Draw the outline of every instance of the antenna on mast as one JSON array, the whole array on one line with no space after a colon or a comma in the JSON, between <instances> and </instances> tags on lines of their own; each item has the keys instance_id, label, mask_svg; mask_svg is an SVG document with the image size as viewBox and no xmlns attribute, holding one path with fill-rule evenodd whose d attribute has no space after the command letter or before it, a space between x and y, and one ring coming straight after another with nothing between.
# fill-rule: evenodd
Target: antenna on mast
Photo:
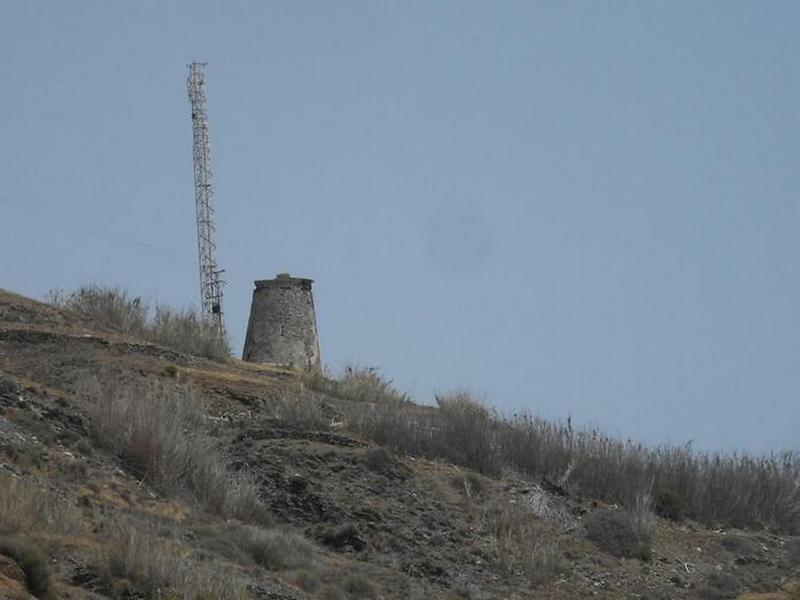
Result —
<instances>
[{"instance_id":1,"label":"antenna on mast","mask_svg":"<svg viewBox=\"0 0 800 600\"><path fill-rule=\"evenodd\" d=\"M224 280L220 277L224 270L219 269L215 259L216 249L214 217L212 179L210 164L210 145L206 104L205 81L205 63L193 62L188 66L189 72L187 83L193 130L193 155L200 282L202 317L206 320L215 324L221 333L224 329L222 303Z\"/></svg>"}]
</instances>

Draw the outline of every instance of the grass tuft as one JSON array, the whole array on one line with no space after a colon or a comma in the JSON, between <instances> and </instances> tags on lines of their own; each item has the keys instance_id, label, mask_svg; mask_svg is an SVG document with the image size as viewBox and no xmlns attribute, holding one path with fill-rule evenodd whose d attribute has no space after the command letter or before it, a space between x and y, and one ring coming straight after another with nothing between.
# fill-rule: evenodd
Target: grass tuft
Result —
<instances>
[{"instance_id":1,"label":"grass tuft","mask_svg":"<svg viewBox=\"0 0 800 600\"><path fill-rule=\"evenodd\" d=\"M383 402L408 402L408 396L394 387L393 382L380 377L376 368L367 368L354 365L346 365L340 378L334 378L322 373L312 372L305 372L303 382L309 389L327 394L335 397L358 402L378 403Z\"/></svg>"},{"instance_id":2,"label":"grass tuft","mask_svg":"<svg viewBox=\"0 0 800 600\"><path fill-rule=\"evenodd\" d=\"M230 356L230 346L225 332L220 332L212 323L205 321L192 309L176 310L163 305L157 306L151 319L149 307L141 297L131 297L124 289L87 285L69 293L59 290L48 292L46 300L55 306L71 310L102 325L123 333L188 354L200 356L219 361L227 360Z\"/></svg>"}]
</instances>

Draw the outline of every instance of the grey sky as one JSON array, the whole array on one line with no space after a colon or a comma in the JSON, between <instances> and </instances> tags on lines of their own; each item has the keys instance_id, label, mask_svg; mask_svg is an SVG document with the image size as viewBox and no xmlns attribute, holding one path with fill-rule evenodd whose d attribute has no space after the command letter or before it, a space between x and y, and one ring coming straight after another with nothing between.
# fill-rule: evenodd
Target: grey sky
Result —
<instances>
[{"instance_id":1,"label":"grey sky","mask_svg":"<svg viewBox=\"0 0 800 600\"><path fill-rule=\"evenodd\" d=\"M226 319L240 353L253 281L283 271L314 278L323 357L334 369L347 360L377 367L424 402L437 390L468 387L500 408L565 418L652 443L693 441L700 449L799 449L800 329L799 235L800 4L793 2L459 2L446 2L4 2L0 13L0 286L39 298L49 289L98 281L176 305L198 302L190 123L185 87L186 63L206 59L221 266L227 269Z\"/></svg>"}]
</instances>

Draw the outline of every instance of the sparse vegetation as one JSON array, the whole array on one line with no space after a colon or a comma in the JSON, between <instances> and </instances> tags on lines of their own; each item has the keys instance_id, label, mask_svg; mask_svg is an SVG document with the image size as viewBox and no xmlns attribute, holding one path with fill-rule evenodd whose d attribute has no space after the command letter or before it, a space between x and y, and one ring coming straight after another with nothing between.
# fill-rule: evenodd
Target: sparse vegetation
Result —
<instances>
[{"instance_id":1,"label":"sparse vegetation","mask_svg":"<svg viewBox=\"0 0 800 600\"><path fill-rule=\"evenodd\" d=\"M122 456L141 479L162 492L190 491L208 510L226 517L234 517L246 520L257 520L264 510L259 499L257 486L252 476L245 471L233 472L227 468L224 458L210 437L204 433L200 401L190 388L160 385L156 383L141 385L124 385L118 383L104 386L97 384L90 394L93 399L90 412L94 434L100 444Z\"/></svg>"},{"instance_id":2,"label":"sparse vegetation","mask_svg":"<svg viewBox=\"0 0 800 600\"><path fill-rule=\"evenodd\" d=\"M140 297L131 297L125 290L89 285L68 293L59 290L51 291L47 296L47 301L56 306L74 311L102 326L170 348L179 352L201 356L220 361L230 358L230 346L225 333L220 333L213 324L205 321L192 308L178 311L162 305L156 307L151 319L148 304Z\"/></svg>"}]
</instances>

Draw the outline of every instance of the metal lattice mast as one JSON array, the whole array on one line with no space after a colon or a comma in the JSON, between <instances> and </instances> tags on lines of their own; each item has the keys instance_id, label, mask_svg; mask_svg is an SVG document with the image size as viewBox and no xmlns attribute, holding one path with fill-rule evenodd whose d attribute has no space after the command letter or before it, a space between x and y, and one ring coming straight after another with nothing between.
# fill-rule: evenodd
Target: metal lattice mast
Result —
<instances>
[{"instance_id":1,"label":"metal lattice mast","mask_svg":"<svg viewBox=\"0 0 800 600\"><path fill-rule=\"evenodd\" d=\"M187 83L193 128L193 154L200 281L202 317L216 324L220 331L224 329L222 306L222 289L224 282L221 278L222 270L218 268L215 258L216 250L213 200L212 177L210 166L210 146L206 105L205 80L205 63L195 62L189 65L189 73Z\"/></svg>"}]
</instances>

